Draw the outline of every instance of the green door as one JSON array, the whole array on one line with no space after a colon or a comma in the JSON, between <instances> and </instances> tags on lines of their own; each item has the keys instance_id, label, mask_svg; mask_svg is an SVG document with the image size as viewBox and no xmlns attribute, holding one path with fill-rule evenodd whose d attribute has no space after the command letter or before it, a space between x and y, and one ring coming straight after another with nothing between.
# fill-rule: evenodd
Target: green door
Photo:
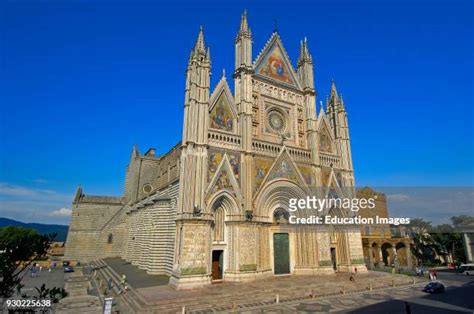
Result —
<instances>
[{"instance_id":1,"label":"green door","mask_svg":"<svg viewBox=\"0 0 474 314\"><path fill-rule=\"evenodd\" d=\"M273 237L274 245L274 274L290 274L289 248L289 237L288 233L275 233Z\"/></svg>"}]
</instances>

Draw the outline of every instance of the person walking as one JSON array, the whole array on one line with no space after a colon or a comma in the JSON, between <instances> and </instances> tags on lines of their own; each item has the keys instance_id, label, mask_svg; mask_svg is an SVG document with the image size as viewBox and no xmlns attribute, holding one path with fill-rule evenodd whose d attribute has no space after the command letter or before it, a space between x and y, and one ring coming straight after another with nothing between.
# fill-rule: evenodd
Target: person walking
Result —
<instances>
[{"instance_id":1,"label":"person walking","mask_svg":"<svg viewBox=\"0 0 474 314\"><path fill-rule=\"evenodd\" d=\"M121 275L121 279L120 283L122 287L125 287L126 281L126 276L123 272Z\"/></svg>"}]
</instances>

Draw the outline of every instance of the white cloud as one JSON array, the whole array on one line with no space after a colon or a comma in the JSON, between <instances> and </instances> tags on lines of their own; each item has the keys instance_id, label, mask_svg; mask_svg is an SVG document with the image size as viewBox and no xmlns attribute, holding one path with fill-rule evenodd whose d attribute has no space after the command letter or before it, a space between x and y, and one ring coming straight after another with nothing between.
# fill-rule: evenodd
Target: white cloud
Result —
<instances>
[{"instance_id":1,"label":"white cloud","mask_svg":"<svg viewBox=\"0 0 474 314\"><path fill-rule=\"evenodd\" d=\"M20 186L12 185L4 183L0 183L0 195L7 196L33 196L37 194L35 190Z\"/></svg>"},{"instance_id":2,"label":"white cloud","mask_svg":"<svg viewBox=\"0 0 474 314\"><path fill-rule=\"evenodd\" d=\"M56 217L67 217L71 216L72 212L72 210L68 208L61 208L59 209L54 211L50 213L49 212L49 216Z\"/></svg>"},{"instance_id":3,"label":"white cloud","mask_svg":"<svg viewBox=\"0 0 474 314\"><path fill-rule=\"evenodd\" d=\"M0 216L25 222L49 223L68 224L71 213L67 211L71 203L73 196L73 192L66 193L49 189L40 189L28 186L11 184L6 182L0 182Z\"/></svg>"}]
</instances>

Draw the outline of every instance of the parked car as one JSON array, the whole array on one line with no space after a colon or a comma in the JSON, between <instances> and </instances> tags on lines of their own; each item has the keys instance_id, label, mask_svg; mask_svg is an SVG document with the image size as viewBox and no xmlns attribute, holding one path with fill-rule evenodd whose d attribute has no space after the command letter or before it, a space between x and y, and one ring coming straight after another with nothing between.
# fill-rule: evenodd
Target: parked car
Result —
<instances>
[{"instance_id":1,"label":"parked car","mask_svg":"<svg viewBox=\"0 0 474 314\"><path fill-rule=\"evenodd\" d=\"M470 264L464 264L460 265L460 268L463 274L468 275L473 275L474 273L474 264L472 263Z\"/></svg>"},{"instance_id":2,"label":"parked car","mask_svg":"<svg viewBox=\"0 0 474 314\"><path fill-rule=\"evenodd\" d=\"M441 283L436 281L428 283L424 288L423 291L429 293L433 294L436 293L441 293L445 292L445 286Z\"/></svg>"},{"instance_id":3,"label":"parked car","mask_svg":"<svg viewBox=\"0 0 474 314\"><path fill-rule=\"evenodd\" d=\"M74 272L74 270L72 266L64 266L64 273L69 273Z\"/></svg>"}]
</instances>

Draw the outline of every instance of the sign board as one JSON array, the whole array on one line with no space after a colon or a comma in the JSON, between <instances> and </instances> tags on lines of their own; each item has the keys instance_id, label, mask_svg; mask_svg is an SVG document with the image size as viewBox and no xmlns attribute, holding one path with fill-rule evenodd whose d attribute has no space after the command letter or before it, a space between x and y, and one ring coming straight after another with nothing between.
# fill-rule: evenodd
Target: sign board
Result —
<instances>
[{"instance_id":1,"label":"sign board","mask_svg":"<svg viewBox=\"0 0 474 314\"><path fill-rule=\"evenodd\" d=\"M103 314L112 314L113 300L113 298L111 297L107 298L105 298L104 303L104 305Z\"/></svg>"}]
</instances>

